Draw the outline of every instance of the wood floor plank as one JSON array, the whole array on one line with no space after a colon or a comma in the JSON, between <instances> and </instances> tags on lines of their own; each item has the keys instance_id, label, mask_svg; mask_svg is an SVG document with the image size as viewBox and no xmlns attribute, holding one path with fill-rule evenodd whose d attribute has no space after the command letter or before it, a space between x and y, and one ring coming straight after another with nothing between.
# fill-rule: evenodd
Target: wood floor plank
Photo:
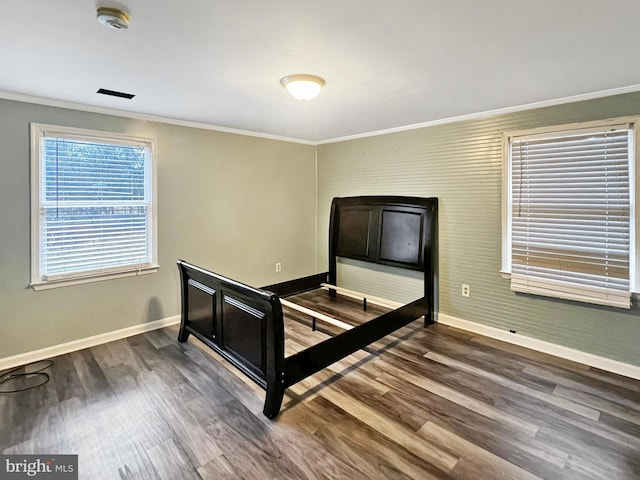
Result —
<instances>
[{"instance_id":1,"label":"wood floor plank","mask_svg":"<svg viewBox=\"0 0 640 480\"><path fill-rule=\"evenodd\" d=\"M640 382L636 381L632 381L627 377L619 375L592 367L588 367L587 371L580 373L584 376L595 380L613 385L636 392L640 392ZM549 365L553 368L555 365Z\"/></svg>"},{"instance_id":2,"label":"wood floor plank","mask_svg":"<svg viewBox=\"0 0 640 480\"><path fill-rule=\"evenodd\" d=\"M240 402L234 401L222 405L216 404L207 410L203 409L197 409L199 422L212 437L216 439L217 445L221 452L241 475L248 478L303 478L303 473L295 463L289 461L275 441L271 432L271 427L246 409Z\"/></svg>"},{"instance_id":3,"label":"wood floor plank","mask_svg":"<svg viewBox=\"0 0 640 480\"><path fill-rule=\"evenodd\" d=\"M167 335L161 330L152 330L154 331L147 332L142 336L148 341L157 349L175 344L175 339L171 338Z\"/></svg>"},{"instance_id":4,"label":"wood floor plank","mask_svg":"<svg viewBox=\"0 0 640 480\"><path fill-rule=\"evenodd\" d=\"M640 405L640 395L630 382L619 379L619 382L612 382L611 379L604 380L583 374L576 374L571 371L561 369L557 367L549 366L543 368L532 365L528 365L523 370L523 374L537 377L554 384L577 390L586 392L609 399L616 401L618 403L632 407Z\"/></svg>"},{"instance_id":5,"label":"wood floor plank","mask_svg":"<svg viewBox=\"0 0 640 480\"><path fill-rule=\"evenodd\" d=\"M633 408L619 404L614 401L608 399L604 399L590 393L577 390L561 386L557 386L554 390L554 395L567 400L585 405L590 408L597 409L635 424L640 425L640 409L635 404Z\"/></svg>"},{"instance_id":6,"label":"wood floor plank","mask_svg":"<svg viewBox=\"0 0 640 480\"><path fill-rule=\"evenodd\" d=\"M38 420L33 431L31 440L33 448L33 453L48 452L73 453L69 445L69 440L65 434L65 423L61 404L58 404L43 411L39 412Z\"/></svg>"},{"instance_id":7,"label":"wood floor plank","mask_svg":"<svg viewBox=\"0 0 640 480\"><path fill-rule=\"evenodd\" d=\"M439 426L431 422L427 422L417 433L430 441L435 441L446 446L461 456L451 473L454 478L520 479L525 480L540 480L540 478L487 451Z\"/></svg>"},{"instance_id":8,"label":"wood floor plank","mask_svg":"<svg viewBox=\"0 0 640 480\"><path fill-rule=\"evenodd\" d=\"M123 339L106 344L108 354L101 358L105 359L106 365L104 366L113 366L121 364L127 365L132 372L143 372L149 370L149 367L141 356L135 353L127 339Z\"/></svg>"},{"instance_id":9,"label":"wood floor plank","mask_svg":"<svg viewBox=\"0 0 640 480\"><path fill-rule=\"evenodd\" d=\"M618 480L640 479L640 460L637 456L638 449L625 447L621 448L618 444L599 441L594 442L592 437L584 432L579 432L568 430L562 431L545 427L540 430L538 436L539 440L561 449L569 453L564 472L564 477L573 479L592 478Z\"/></svg>"},{"instance_id":10,"label":"wood floor plank","mask_svg":"<svg viewBox=\"0 0 640 480\"><path fill-rule=\"evenodd\" d=\"M328 400L363 423L418 457L427 461L445 473L450 472L455 466L459 458L445 448L440 447L435 444L429 445L419 441L414 432L395 423L393 419L372 408L355 398L351 397L332 385L322 390L322 397Z\"/></svg>"},{"instance_id":11,"label":"wood floor plank","mask_svg":"<svg viewBox=\"0 0 640 480\"><path fill-rule=\"evenodd\" d=\"M185 351L185 357L190 360L198 364L203 370L205 376L209 376L218 386L229 393L255 415L261 414L264 402L264 391L220 356L196 339L189 338L189 345L197 348ZM209 386L205 388L211 388L211 384Z\"/></svg>"},{"instance_id":12,"label":"wood floor plank","mask_svg":"<svg viewBox=\"0 0 640 480\"><path fill-rule=\"evenodd\" d=\"M90 349L85 349L70 354L74 366L78 375L78 377L88 399L102 399L113 396L114 394L105 376L103 371L95 359Z\"/></svg>"},{"instance_id":13,"label":"wood floor plank","mask_svg":"<svg viewBox=\"0 0 640 480\"><path fill-rule=\"evenodd\" d=\"M397 444L380 433L352 417L346 415L338 422L328 424L317 432L315 436L321 438L327 452L350 463L358 465L363 475L369 479L386 479L390 478L435 480L449 477L446 473L439 470L433 465L410 452L404 448L399 448Z\"/></svg>"},{"instance_id":14,"label":"wood floor plank","mask_svg":"<svg viewBox=\"0 0 640 480\"><path fill-rule=\"evenodd\" d=\"M225 403L236 398L224 388L224 385L212 380L211 376L206 370L202 368L202 363L192 361L178 350L174 344L166 347L162 347L159 352L163 359L168 360L174 366L175 372L181 376L175 378L176 382L181 378L187 380L192 389L182 396L187 400L192 399L197 396L196 391L205 398L214 399L218 402ZM175 387L171 388L175 391Z\"/></svg>"},{"instance_id":15,"label":"wood floor plank","mask_svg":"<svg viewBox=\"0 0 640 480\"><path fill-rule=\"evenodd\" d=\"M186 480L201 480L200 476L178 444L172 439L171 439L149 450L148 454L153 463L156 470L158 478L162 480L173 480L177 479Z\"/></svg>"},{"instance_id":16,"label":"wood floor plank","mask_svg":"<svg viewBox=\"0 0 640 480\"><path fill-rule=\"evenodd\" d=\"M393 389L381 402L381 406L394 414L398 421L417 431L428 421L437 424L487 450L523 468L535 468L546 473L548 478L555 478L564 467L569 455L556 447L551 447L514 427L486 417L477 412L465 408L437 395L428 393L416 386L407 385L400 379L388 376L384 378ZM510 440L505 443L505 437Z\"/></svg>"},{"instance_id":17,"label":"wood floor plank","mask_svg":"<svg viewBox=\"0 0 640 480\"><path fill-rule=\"evenodd\" d=\"M317 412L313 407L316 401L320 397L316 397L302 401L297 402L288 408L283 408L277 420L277 424L284 430L292 430L297 432L297 436L302 436L306 437L315 433L326 424L336 420L329 414L329 410L321 412Z\"/></svg>"},{"instance_id":18,"label":"wood floor plank","mask_svg":"<svg viewBox=\"0 0 640 480\"><path fill-rule=\"evenodd\" d=\"M117 442L118 448L111 460L111 464L115 466L109 475L113 478L118 478L122 480L155 480L159 479L154 460L149 455L147 450L140 444L136 438L129 436L120 436L114 440Z\"/></svg>"},{"instance_id":19,"label":"wood floor plank","mask_svg":"<svg viewBox=\"0 0 640 480\"><path fill-rule=\"evenodd\" d=\"M50 410L60 403L54 383L50 381L43 385L36 388L29 388L43 381L41 376L35 376L8 382L4 386L9 389L27 388L27 390L5 395L12 400L1 412L3 427L0 431L0 449L8 448L26 442L35 437L39 426L46 418ZM24 368L17 371L24 373ZM51 369L46 370L51 375Z\"/></svg>"},{"instance_id":20,"label":"wood floor plank","mask_svg":"<svg viewBox=\"0 0 640 480\"><path fill-rule=\"evenodd\" d=\"M587 438L592 442L605 445L615 444L620 448L640 450L640 437L626 432L601 421L595 421L582 417L568 415L564 411L552 408L543 403L539 403L535 398L528 402L524 396L519 399L500 399L496 406L510 413L527 418L535 418L541 430L545 428L551 429L560 435L568 435L574 438Z\"/></svg>"},{"instance_id":21,"label":"wood floor plank","mask_svg":"<svg viewBox=\"0 0 640 480\"><path fill-rule=\"evenodd\" d=\"M35 447L35 443L33 439L30 439L26 441L9 446L0 451L2 454L11 455L25 454L29 455L39 453Z\"/></svg>"},{"instance_id":22,"label":"wood floor plank","mask_svg":"<svg viewBox=\"0 0 640 480\"><path fill-rule=\"evenodd\" d=\"M62 355L54 359L54 364L51 369L51 381L55 387L59 401L64 401L79 396L85 396L86 392L79 377L70 355Z\"/></svg>"},{"instance_id":23,"label":"wood floor plank","mask_svg":"<svg viewBox=\"0 0 640 480\"><path fill-rule=\"evenodd\" d=\"M107 368L103 370L117 397L124 410L119 412L118 420L122 422L127 428L117 428L114 434L116 439L125 436L135 439L146 451L172 438L175 434L164 414L157 407L156 403L153 399L155 386L153 382L140 382L131 375L126 365L120 365L115 367Z\"/></svg>"},{"instance_id":24,"label":"wood floor plank","mask_svg":"<svg viewBox=\"0 0 640 480\"><path fill-rule=\"evenodd\" d=\"M525 421L518 417L513 416L502 411L496 408L478 401L456 390L450 388L440 383L421 377L404 372L404 379L412 384L437 395L470 410L475 411L488 418L507 424L533 436L538 432L538 426L532 423Z\"/></svg>"},{"instance_id":25,"label":"wood floor plank","mask_svg":"<svg viewBox=\"0 0 640 480\"><path fill-rule=\"evenodd\" d=\"M608 431L615 432L625 435L631 436L633 438L640 439L640 426L636 423L632 423L613 415L603 412L600 417L598 424L601 428L606 428Z\"/></svg>"},{"instance_id":26,"label":"wood floor plank","mask_svg":"<svg viewBox=\"0 0 640 480\"><path fill-rule=\"evenodd\" d=\"M76 398L61 402L61 410L64 421L64 436L67 441L68 453L78 454L78 470L81 478L102 479L113 478L117 466L113 464L112 460L116 454L115 444L111 436L108 424L111 419L109 406L115 397L111 396L100 399L93 396L90 402L84 399Z\"/></svg>"},{"instance_id":27,"label":"wood floor plank","mask_svg":"<svg viewBox=\"0 0 640 480\"><path fill-rule=\"evenodd\" d=\"M211 460L211 461L197 469L198 473L203 480L236 480L238 479L245 480L245 477L235 470L234 466L222 455Z\"/></svg>"},{"instance_id":28,"label":"wood floor plank","mask_svg":"<svg viewBox=\"0 0 640 480\"><path fill-rule=\"evenodd\" d=\"M550 365L562 366L562 368L585 374L589 371L590 367L583 364L542 353L513 344L500 341L492 338L479 335L474 335L470 342L474 345L484 346L489 348L492 355L500 351L506 360L509 359L519 362L529 362L530 364L543 366Z\"/></svg>"},{"instance_id":29,"label":"wood floor plank","mask_svg":"<svg viewBox=\"0 0 640 480\"><path fill-rule=\"evenodd\" d=\"M315 435L309 433L307 427L295 420L301 417L290 416L290 410L281 415L276 422L270 422L263 417L262 422L268 422L273 437L274 443L278 445L282 454L299 467L305 478L322 480L326 479L339 480L346 479L365 480L369 478L361 472L362 469L350 462L332 454L328 451L324 442ZM323 400L317 396L315 399L296 406L295 412L306 411L305 419L310 419L316 427L314 434L323 426L333 423L337 420L325 409L313 407Z\"/></svg>"},{"instance_id":30,"label":"wood floor plank","mask_svg":"<svg viewBox=\"0 0 640 480\"><path fill-rule=\"evenodd\" d=\"M469 364L435 352L429 352L424 355L425 358L447 365L460 371L464 371L487 379L494 383L508 388L575 413L597 421L599 418L600 412L594 408L588 407L578 402L575 402L565 398L558 398L555 394L551 395L519 383L508 378L482 369Z\"/></svg>"},{"instance_id":31,"label":"wood floor plank","mask_svg":"<svg viewBox=\"0 0 640 480\"><path fill-rule=\"evenodd\" d=\"M144 337L140 339L140 343L132 347L136 352L145 358L145 363L147 363L153 371L171 391L172 395L180 403L185 403L194 398L197 394L197 389L196 384L201 383L202 377L190 375L193 370L182 367L188 363L175 344L163 348L159 350L154 348ZM210 385L212 382L205 382L204 385ZM194 383L190 380L193 379Z\"/></svg>"},{"instance_id":32,"label":"wood floor plank","mask_svg":"<svg viewBox=\"0 0 640 480\"><path fill-rule=\"evenodd\" d=\"M182 450L188 457L192 465L197 468L205 464L222 453L218 447L216 440L203 427L194 416L193 412L183 403L183 399L174 396L170 387L154 372L149 372L138 378L139 384L144 388L153 407L165 420L173 432L173 439L180 444Z\"/></svg>"},{"instance_id":33,"label":"wood floor plank","mask_svg":"<svg viewBox=\"0 0 640 480\"><path fill-rule=\"evenodd\" d=\"M140 391L136 388L133 395L119 396L110 391L97 398L96 394L83 399L77 398L61 402L63 422L54 432L61 438L61 442L47 448L42 445L41 452L77 453L79 457L79 469L84 478L110 478L153 479L157 478L150 460L147 455L145 445L152 442L151 430L152 418L146 418L135 408L141 403L134 400L134 395L140 395ZM101 468L95 466L91 459L95 460ZM47 438L56 438L50 433ZM103 376L108 380L108 373Z\"/></svg>"}]
</instances>

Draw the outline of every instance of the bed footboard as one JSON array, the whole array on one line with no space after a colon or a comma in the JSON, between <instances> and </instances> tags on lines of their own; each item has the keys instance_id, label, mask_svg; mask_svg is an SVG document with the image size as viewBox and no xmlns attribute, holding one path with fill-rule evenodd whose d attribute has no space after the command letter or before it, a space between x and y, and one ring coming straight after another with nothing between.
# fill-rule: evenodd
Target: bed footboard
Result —
<instances>
[{"instance_id":1,"label":"bed footboard","mask_svg":"<svg viewBox=\"0 0 640 480\"><path fill-rule=\"evenodd\" d=\"M263 413L269 418L275 418L278 414L282 403L284 391L284 327L282 309L278 296L268 291L257 289L201 268L179 259L178 264L181 277L182 311L181 323L178 340L185 343L191 333L235 366L267 392Z\"/></svg>"}]
</instances>

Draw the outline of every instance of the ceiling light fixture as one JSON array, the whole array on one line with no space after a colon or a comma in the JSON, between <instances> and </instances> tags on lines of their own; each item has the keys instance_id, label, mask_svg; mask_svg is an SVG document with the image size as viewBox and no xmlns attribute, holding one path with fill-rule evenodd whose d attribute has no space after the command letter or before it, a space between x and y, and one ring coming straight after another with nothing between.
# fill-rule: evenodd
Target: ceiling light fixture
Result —
<instances>
[{"instance_id":1,"label":"ceiling light fixture","mask_svg":"<svg viewBox=\"0 0 640 480\"><path fill-rule=\"evenodd\" d=\"M130 15L126 12L117 8L105 7L99 7L97 10L97 19L99 23L108 28L120 30L128 29L130 19Z\"/></svg>"},{"instance_id":2,"label":"ceiling light fixture","mask_svg":"<svg viewBox=\"0 0 640 480\"><path fill-rule=\"evenodd\" d=\"M295 74L283 77L280 82L294 98L301 100L310 100L316 97L320 92L326 82L323 78L314 75L306 74Z\"/></svg>"}]
</instances>

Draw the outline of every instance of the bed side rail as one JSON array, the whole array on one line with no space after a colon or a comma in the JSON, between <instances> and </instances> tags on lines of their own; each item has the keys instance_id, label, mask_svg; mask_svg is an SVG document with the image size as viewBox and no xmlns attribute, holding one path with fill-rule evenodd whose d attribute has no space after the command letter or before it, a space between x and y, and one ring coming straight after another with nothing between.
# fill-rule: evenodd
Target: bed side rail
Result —
<instances>
[{"instance_id":1,"label":"bed side rail","mask_svg":"<svg viewBox=\"0 0 640 480\"><path fill-rule=\"evenodd\" d=\"M286 388L317 372L354 352L367 346L424 315L428 315L430 308L428 299L424 297L387 313L376 318L290 356L285 359L284 372L284 384Z\"/></svg>"}]
</instances>

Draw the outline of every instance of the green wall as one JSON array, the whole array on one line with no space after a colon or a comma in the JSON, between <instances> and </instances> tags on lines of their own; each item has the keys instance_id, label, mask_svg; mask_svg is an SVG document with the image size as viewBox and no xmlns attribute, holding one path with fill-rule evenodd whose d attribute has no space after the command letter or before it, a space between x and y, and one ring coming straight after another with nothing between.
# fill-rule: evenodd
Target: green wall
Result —
<instances>
[{"instance_id":1,"label":"green wall","mask_svg":"<svg viewBox=\"0 0 640 480\"><path fill-rule=\"evenodd\" d=\"M176 315L180 303L176 259L182 258L258 287L327 269L327 238L330 201L335 196L372 195L438 196L440 204L439 258L439 309L441 313L599 355L640 366L640 310L625 311L512 293L508 281L499 274L501 253L501 207L502 135L504 131L630 115L640 115L640 93L635 93L329 144L311 146L4 100L0 100L0 349L0 359ZM159 273L34 292L29 286L29 122L46 123L156 137L158 142ZM356 262L346 261L339 265L339 284L402 302L421 296L421 275L383 268L364 268ZM470 299L460 296L462 282L471 285ZM283 273L274 273L274 262L282 262Z\"/></svg>"},{"instance_id":2,"label":"green wall","mask_svg":"<svg viewBox=\"0 0 640 480\"><path fill-rule=\"evenodd\" d=\"M0 99L0 359L179 314L180 298L176 260L181 258L255 286L259 286L312 274L315 270L315 147L305 145L57 108ZM79 127L158 138L158 240L160 269L158 273L34 292L28 285L30 280L29 122ZM282 262L282 273L275 273L274 262Z\"/></svg>"},{"instance_id":3,"label":"green wall","mask_svg":"<svg viewBox=\"0 0 640 480\"><path fill-rule=\"evenodd\" d=\"M636 304L631 312L514 293L510 291L509 281L500 275L501 258L502 136L505 131L640 114L640 92L586 101L434 126L408 131L322 145L318 146L318 269L326 269L328 216L331 199L335 196L384 195L434 196L439 198L439 312L452 316L505 330L515 330L520 334L635 365L640 365L640 313ZM346 287L403 302L422 296L420 276L382 268L364 270L357 262L343 262L339 268L339 283ZM461 297L462 283L470 285L471 297Z\"/></svg>"}]
</instances>

